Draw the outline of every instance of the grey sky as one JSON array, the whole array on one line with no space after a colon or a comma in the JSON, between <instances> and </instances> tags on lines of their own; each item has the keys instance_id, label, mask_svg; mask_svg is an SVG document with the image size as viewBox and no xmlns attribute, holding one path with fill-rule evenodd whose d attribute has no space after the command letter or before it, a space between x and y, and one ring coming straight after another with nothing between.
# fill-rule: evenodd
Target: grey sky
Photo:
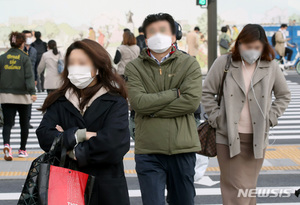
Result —
<instances>
[{"instance_id":1,"label":"grey sky","mask_svg":"<svg viewBox=\"0 0 300 205\"><path fill-rule=\"evenodd\" d=\"M88 25L93 23L94 18L106 20L117 16L121 23L125 23L125 13L130 10L134 13L133 20L138 27L146 15L151 13L166 12L172 14L176 20L188 20L190 24L195 24L197 19L205 10L195 5L195 0L125 0L39 0L0 0L0 23L8 23L9 17L16 16L23 17L28 16L30 21L38 19L53 19L56 23L60 23L64 22L74 26L78 26L84 24ZM255 23L260 23L261 19L264 19L265 13L272 8L274 12L280 13L279 10L289 14L300 13L300 0L290 0L286 1L280 0L218 0L218 13L225 21L237 24L242 24L250 22Z\"/></svg>"}]
</instances>

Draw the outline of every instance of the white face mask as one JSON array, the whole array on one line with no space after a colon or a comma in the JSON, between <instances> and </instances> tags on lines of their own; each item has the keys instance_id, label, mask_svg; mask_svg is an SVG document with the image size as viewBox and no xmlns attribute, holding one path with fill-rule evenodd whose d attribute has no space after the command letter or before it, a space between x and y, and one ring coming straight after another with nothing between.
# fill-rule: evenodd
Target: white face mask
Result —
<instances>
[{"instance_id":1,"label":"white face mask","mask_svg":"<svg viewBox=\"0 0 300 205\"><path fill-rule=\"evenodd\" d=\"M259 50L253 49L244 50L240 49L240 53L242 58L243 59L248 63L251 65L252 64L257 61L257 59L261 56L261 52Z\"/></svg>"},{"instance_id":2,"label":"white face mask","mask_svg":"<svg viewBox=\"0 0 300 205\"><path fill-rule=\"evenodd\" d=\"M83 89L87 87L94 79L91 75L92 68L89 66L85 66L76 65L72 66L69 66L68 69L68 73L69 71L68 77L72 84L76 86L79 89Z\"/></svg>"},{"instance_id":3,"label":"white face mask","mask_svg":"<svg viewBox=\"0 0 300 205\"><path fill-rule=\"evenodd\" d=\"M31 45L32 43L32 39L33 38L29 37L27 38L26 39L26 45Z\"/></svg>"},{"instance_id":4,"label":"white face mask","mask_svg":"<svg viewBox=\"0 0 300 205\"><path fill-rule=\"evenodd\" d=\"M159 33L156 34L148 39L147 40L149 49L155 52L156 53L163 53L170 48L172 44L172 40L171 36Z\"/></svg>"}]
</instances>

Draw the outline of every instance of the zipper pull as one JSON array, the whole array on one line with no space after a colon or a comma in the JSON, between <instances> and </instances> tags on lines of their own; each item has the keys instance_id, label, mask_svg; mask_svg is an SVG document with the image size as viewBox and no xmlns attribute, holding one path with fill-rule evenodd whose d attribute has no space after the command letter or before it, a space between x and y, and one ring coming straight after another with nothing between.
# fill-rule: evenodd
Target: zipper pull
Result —
<instances>
[{"instance_id":1,"label":"zipper pull","mask_svg":"<svg viewBox=\"0 0 300 205\"><path fill-rule=\"evenodd\" d=\"M159 72L160 70L160 75L162 75L162 69L160 67Z\"/></svg>"}]
</instances>

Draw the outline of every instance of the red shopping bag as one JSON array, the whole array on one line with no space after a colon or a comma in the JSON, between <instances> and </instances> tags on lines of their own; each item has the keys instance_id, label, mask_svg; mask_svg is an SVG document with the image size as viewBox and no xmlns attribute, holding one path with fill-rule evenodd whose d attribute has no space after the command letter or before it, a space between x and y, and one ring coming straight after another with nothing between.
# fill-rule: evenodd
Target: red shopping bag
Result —
<instances>
[{"instance_id":1,"label":"red shopping bag","mask_svg":"<svg viewBox=\"0 0 300 205\"><path fill-rule=\"evenodd\" d=\"M84 205L88 204L89 199L93 182L93 177L85 173L61 167L55 166L48 164L41 164L39 178L39 200L41 205Z\"/></svg>"}]
</instances>

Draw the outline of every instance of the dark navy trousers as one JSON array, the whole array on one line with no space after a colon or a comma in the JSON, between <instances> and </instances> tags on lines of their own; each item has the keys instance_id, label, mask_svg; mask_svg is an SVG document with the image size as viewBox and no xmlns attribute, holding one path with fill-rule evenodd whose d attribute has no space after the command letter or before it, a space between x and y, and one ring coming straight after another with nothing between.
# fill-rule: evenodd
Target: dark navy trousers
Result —
<instances>
[{"instance_id":1,"label":"dark navy trousers","mask_svg":"<svg viewBox=\"0 0 300 205\"><path fill-rule=\"evenodd\" d=\"M136 169L140 186L142 197L143 205L165 205L165 188L167 188L168 194L167 202L171 205L194 205L195 189L194 185L195 165L196 158L195 153L185 153L181 154L170 155L156 154L136 154L135 157L136 165Z\"/></svg>"}]
</instances>

